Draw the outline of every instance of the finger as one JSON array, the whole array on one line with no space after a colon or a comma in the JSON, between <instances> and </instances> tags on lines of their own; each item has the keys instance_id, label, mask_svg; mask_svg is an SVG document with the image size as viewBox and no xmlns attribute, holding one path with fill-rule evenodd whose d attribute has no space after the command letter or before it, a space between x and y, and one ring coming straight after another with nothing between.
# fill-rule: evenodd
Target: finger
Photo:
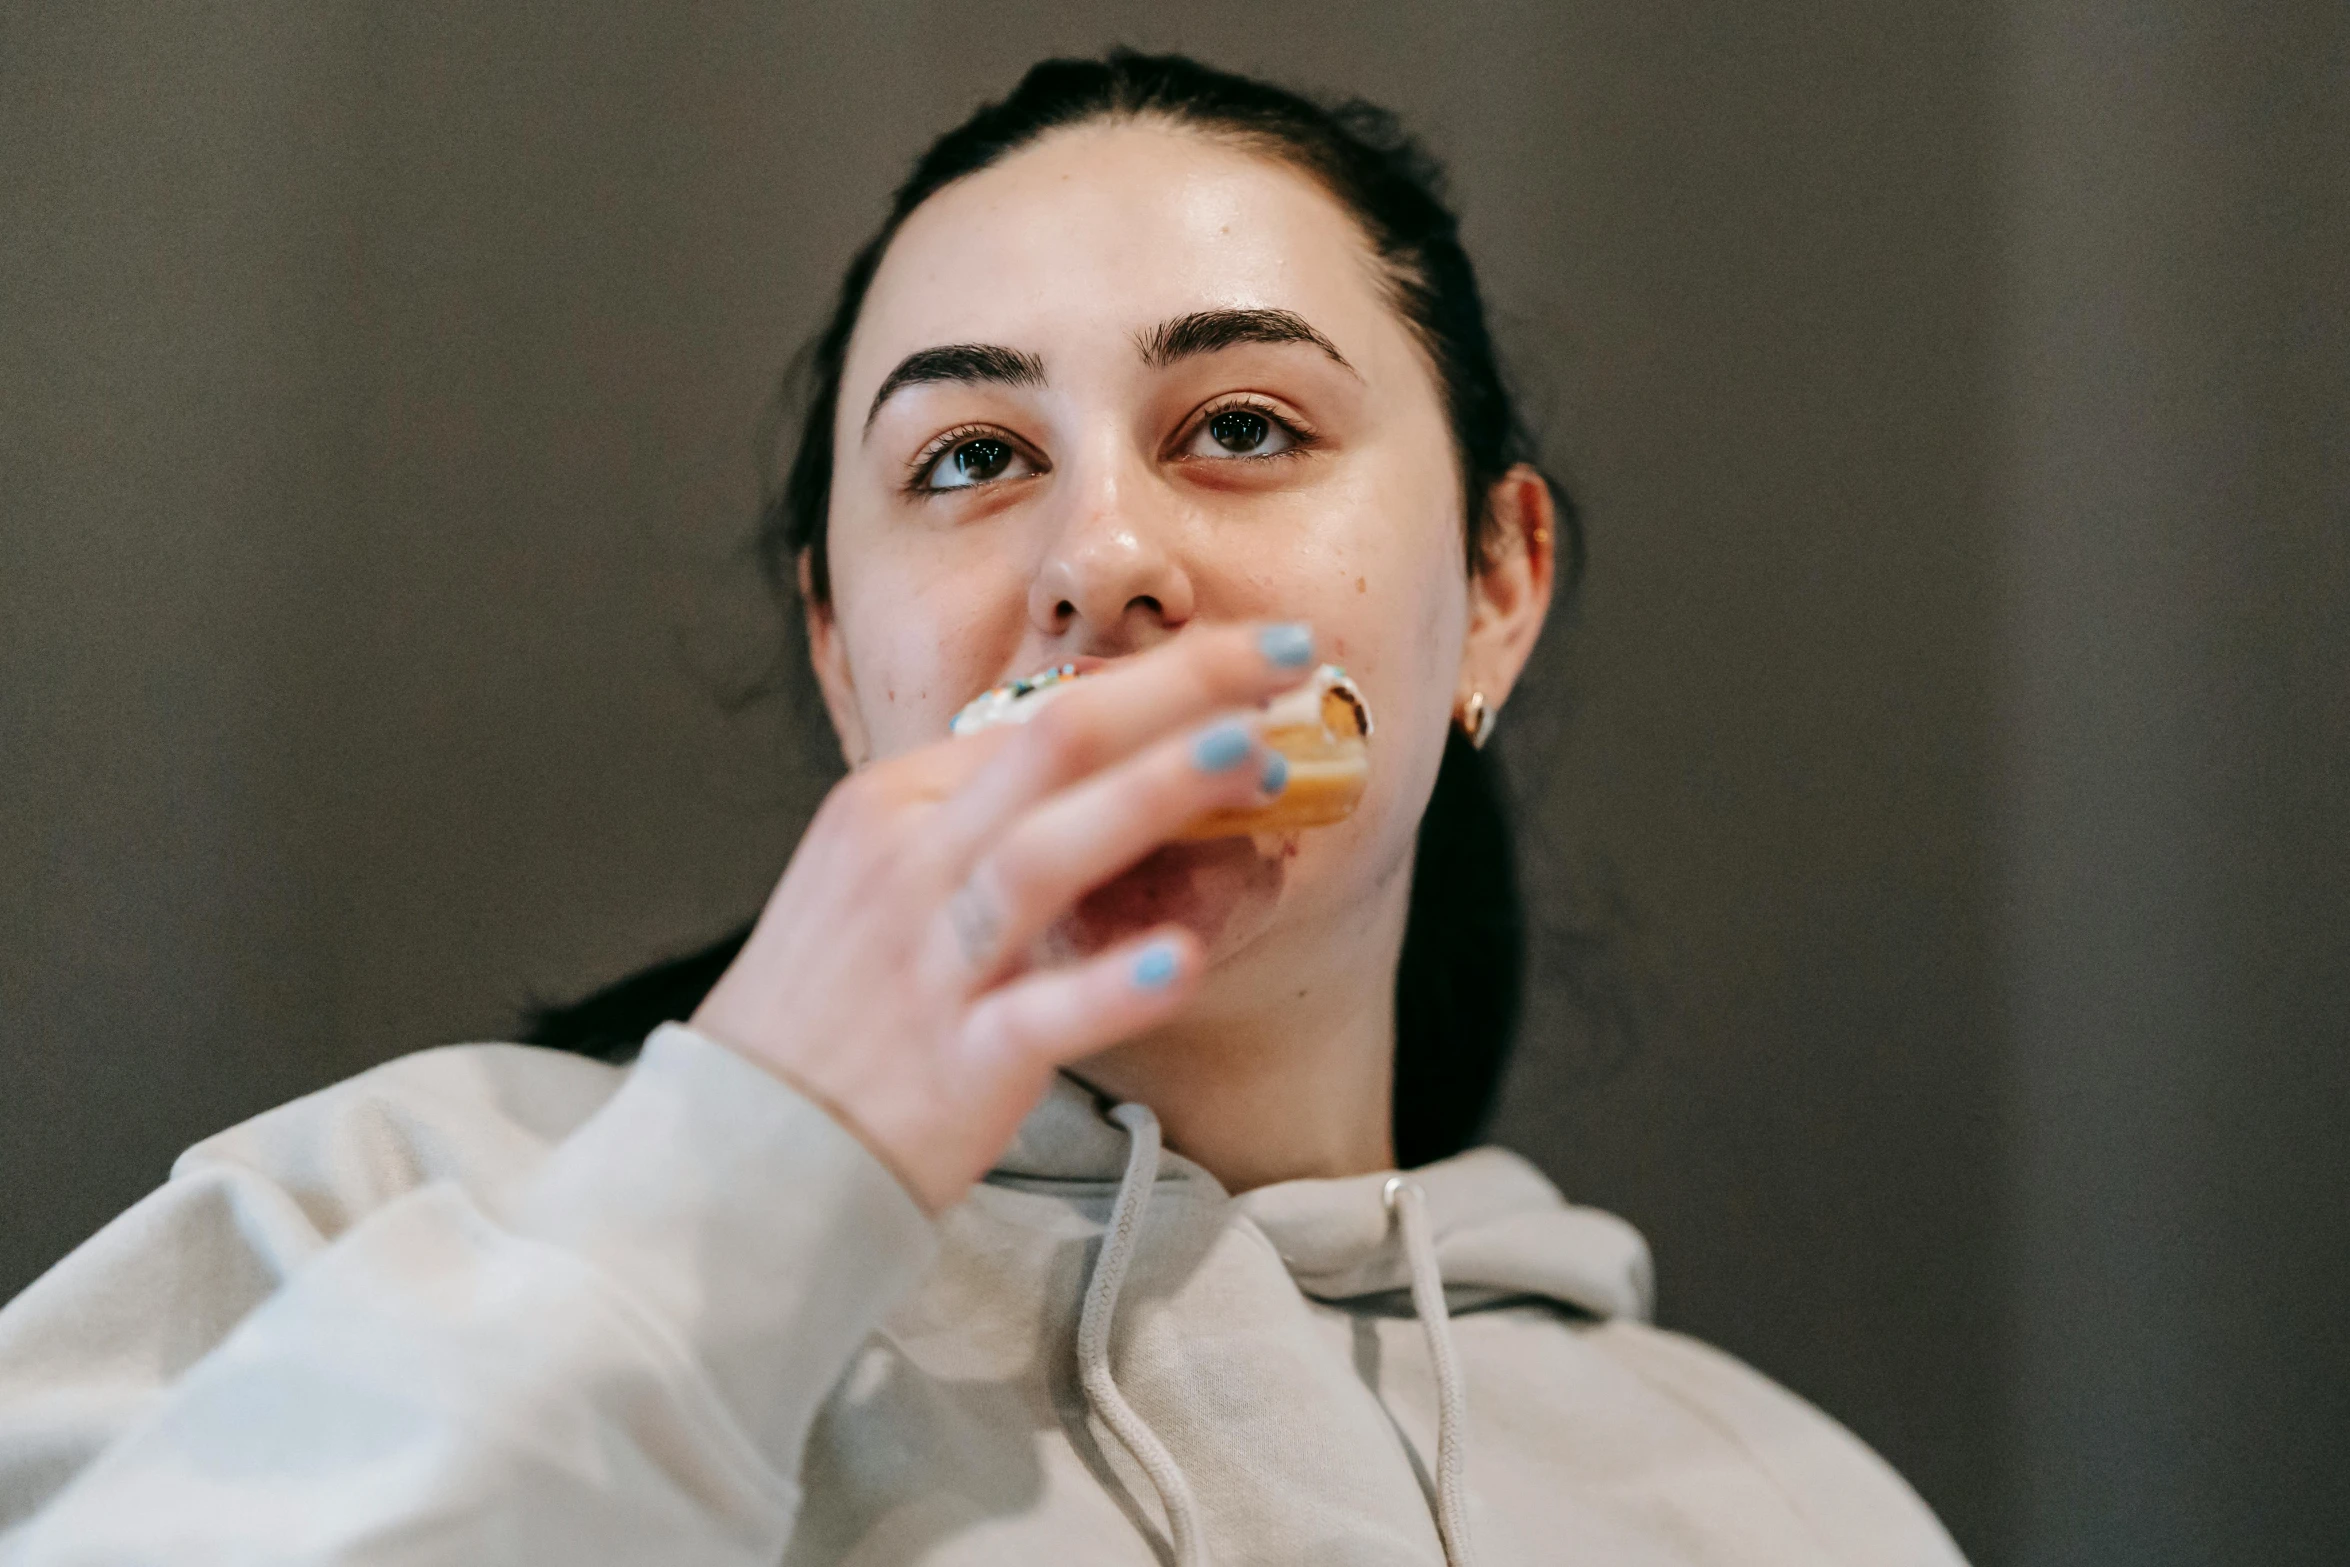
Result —
<instances>
[{"instance_id":1,"label":"finger","mask_svg":"<svg viewBox=\"0 0 2350 1567\"><path fill-rule=\"evenodd\" d=\"M1020 952L1084 894L1122 872L1212 810L1253 807L1279 795L1286 780L1287 760L1262 745L1253 715L1228 715L1206 727L1162 740L1136 756L1055 794L1031 810L979 859L948 904L947 915L965 960L983 981L1004 954Z\"/></svg>"},{"instance_id":2,"label":"finger","mask_svg":"<svg viewBox=\"0 0 2350 1567\"><path fill-rule=\"evenodd\" d=\"M1180 926L1166 926L1107 950L1079 964L1032 973L991 992L968 1010L962 1034L963 1047L991 1065L1061 1066L1135 1036L1173 1016L1190 997L1204 963L1198 938Z\"/></svg>"},{"instance_id":3,"label":"finger","mask_svg":"<svg viewBox=\"0 0 2350 1567\"><path fill-rule=\"evenodd\" d=\"M896 803L945 800L964 788L1017 738L1017 731L1004 727L936 741L892 757L866 764L851 775Z\"/></svg>"},{"instance_id":4,"label":"finger","mask_svg":"<svg viewBox=\"0 0 2350 1567\"><path fill-rule=\"evenodd\" d=\"M1254 707L1307 678L1315 659L1310 631L1295 624L1246 624L1198 629L1138 657L1070 684L1042 709L941 808L933 827L942 852L973 857L1024 810L1055 790L1124 759L1150 743L1224 709Z\"/></svg>"}]
</instances>

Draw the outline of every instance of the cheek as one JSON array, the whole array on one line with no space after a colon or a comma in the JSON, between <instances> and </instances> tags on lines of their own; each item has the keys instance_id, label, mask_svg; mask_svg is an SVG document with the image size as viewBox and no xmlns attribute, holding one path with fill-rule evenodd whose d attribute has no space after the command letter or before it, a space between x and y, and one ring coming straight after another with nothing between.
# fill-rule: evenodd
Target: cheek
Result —
<instances>
[{"instance_id":1,"label":"cheek","mask_svg":"<svg viewBox=\"0 0 2350 1567\"><path fill-rule=\"evenodd\" d=\"M1466 616L1466 591L1446 569L1450 562L1432 562L1376 601L1376 649L1367 649L1360 677L1375 706L1371 775L1364 803L1349 825L1362 872L1377 881L1401 864L1413 841L1441 759L1451 718Z\"/></svg>"},{"instance_id":2,"label":"cheek","mask_svg":"<svg viewBox=\"0 0 2350 1567\"><path fill-rule=\"evenodd\" d=\"M1349 669L1362 684L1373 708L1372 771L1365 799L1354 817L1338 828L1299 835L1289 866L1290 893L1301 903L1337 912L1373 906L1406 864L1440 763L1453 708L1468 612L1468 591L1447 496L1434 503L1435 522L1361 538L1333 587L1317 594L1325 656Z\"/></svg>"},{"instance_id":3,"label":"cheek","mask_svg":"<svg viewBox=\"0 0 2350 1567\"><path fill-rule=\"evenodd\" d=\"M926 580L915 572L861 572L835 597L839 623L861 714L876 757L898 754L945 737L948 720L973 693L987 686L1020 638L1025 600L1016 592L1001 591L982 569Z\"/></svg>"},{"instance_id":4,"label":"cheek","mask_svg":"<svg viewBox=\"0 0 2350 1567\"><path fill-rule=\"evenodd\" d=\"M1460 498L1448 436L1432 418L1397 421L1405 428L1363 454L1339 492L1317 499L1327 528L1327 566L1315 585L1317 625L1324 633L1326 656L1350 669L1372 690L1381 722L1391 710L1407 719L1423 701L1417 687L1433 682L1449 693L1457 665L1467 599L1461 560Z\"/></svg>"},{"instance_id":5,"label":"cheek","mask_svg":"<svg viewBox=\"0 0 2350 1567\"><path fill-rule=\"evenodd\" d=\"M1421 513L1396 525L1362 530L1339 557L1336 569L1317 597L1316 623L1327 658L1354 673L1372 700L1379 742L1399 743L1451 710L1467 625L1468 591L1450 495L1424 498Z\"/></svg>"}]
</instances>

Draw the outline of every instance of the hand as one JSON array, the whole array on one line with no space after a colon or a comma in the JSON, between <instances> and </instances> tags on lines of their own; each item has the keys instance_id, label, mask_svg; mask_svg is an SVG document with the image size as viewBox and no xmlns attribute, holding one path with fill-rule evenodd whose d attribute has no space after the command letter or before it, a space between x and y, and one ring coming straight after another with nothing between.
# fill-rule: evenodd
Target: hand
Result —
<instances>
[{"instance_id":1,"label":"hand","mask_svg":"<svg viewBox=\"0 0 2350 1567\"><path fill-rule=\"evenodd\" d=\"M1304 679L1314 664L1311 637L1299 626L1200 628L1071 685L1026 723L941 742L861 769L833 789L811 824L740 954L693 1016L693 1026L757 1061L828 1107L892 1167L927 1211L942 1212L994 1163L1057 1069L1172 1017L1195 987L1204 955L1189 931L1170 925L1068 966L1031 970L1024 958L1032 943L1089 891L1124 871L1212 808L1254 806L1278 791L1285 770L1258 738L1257 705Z\"/></svg>"}]
</instances>

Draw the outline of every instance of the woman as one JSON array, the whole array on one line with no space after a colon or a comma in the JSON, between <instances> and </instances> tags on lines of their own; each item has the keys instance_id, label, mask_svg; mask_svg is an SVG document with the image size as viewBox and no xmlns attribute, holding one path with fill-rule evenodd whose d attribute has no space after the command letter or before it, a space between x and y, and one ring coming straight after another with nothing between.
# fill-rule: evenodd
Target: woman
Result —
<instances>
[{"instance_id":1,"label":"woman","mask_svg":"<svg viewBox=\"0 0 2350 1567\"><path fill-rule=\"evenodd\" d=\"M1826 1417L1722 1356L1647 1326L1648 1260L1638 1237L1497 1150L1462 1152L1490 1095L1516 987L1514 892L1477 754L1577 556L1572 521L1534 466L1494 366L1472 274L1424 161L1371 110L1331 111L1188 60L1050 62L930 150L853 266L813 361L817 395L767 542L803 595L811 660L851 774L829 797L741 948L657 973L546 1024L546 1038L626 1055L657 1021L631 1067L529 1045L468 1046L413 1055L224 1134L0 1315L0 1493L7 1560L946 1562L1951 1562L1956 1551L1902 1482ZM1277 798L1285 780L1260 710L1326 658L1348 666L1377 719L1367 791L1351 819L1309 832L1185 840L1203 814ZM949 716L999 680L1073 660L1089 668L1029 724L947 739Z\"/></svg>"}]
</instances>

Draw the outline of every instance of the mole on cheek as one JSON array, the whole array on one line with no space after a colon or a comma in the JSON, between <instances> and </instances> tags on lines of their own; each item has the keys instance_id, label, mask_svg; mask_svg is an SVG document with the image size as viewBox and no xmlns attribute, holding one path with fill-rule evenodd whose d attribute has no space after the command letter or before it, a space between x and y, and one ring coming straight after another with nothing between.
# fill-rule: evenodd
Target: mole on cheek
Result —
<instances>
[{"instance_id":1,"label":"mole on cheek","mask_svg":"<svg viewBox=\"0 0 2350 1567\"><path fill-rule=\"evenodd\" d=\"M1358 594L1362 594L1367 592L1367 578L1358 575L1355 585Z\"/></svg>"}]
</instances>

